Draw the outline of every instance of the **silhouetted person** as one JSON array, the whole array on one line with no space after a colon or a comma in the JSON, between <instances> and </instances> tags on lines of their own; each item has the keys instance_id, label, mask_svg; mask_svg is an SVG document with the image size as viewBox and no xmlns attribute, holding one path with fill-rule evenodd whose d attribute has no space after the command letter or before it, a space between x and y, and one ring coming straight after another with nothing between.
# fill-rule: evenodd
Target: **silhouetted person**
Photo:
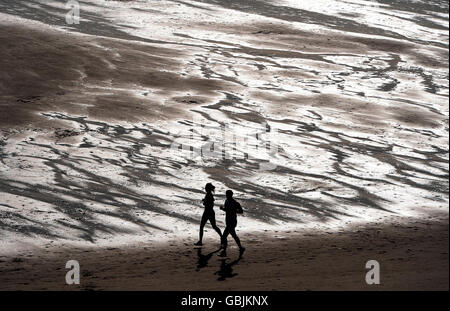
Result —
<instances>
[{"instance_id":1,"label":"silhouetted person","mask_svg":"<svg viewBox=\"0 0 450 311\"><path fill-rule=\"evenodd\" d=\"M241 205L233 198L233 192L230 190L226 190L226 200L224 206L220 208L226 212L226 227L222 236L222 253L218 256L224 257L226 256L227 242L227 238L229 234L233 237L239 248L241 255L246 250L242 246L239 238L236 233L235 229L237 225L237 214L242 214L243 212Z\"/></svg>"},{"instance_id":2,"label":"silhouetted person","mask_svg":"<svg viewBox=\"0 0 450 311\"><path fill-rule=\"evenodd\" d=\"M216 222L214 209L214 197L212 193L215 191L215 187L211 183L207 183L205 187L206 194L203 200L203 204L205 208L201 221L200 227L199 240L195 245L198 246L202 246L203 235L204 227L209 219L213 228L219 235L222 238L221 230L217 227Z\"/></svg>"}]
</instances>

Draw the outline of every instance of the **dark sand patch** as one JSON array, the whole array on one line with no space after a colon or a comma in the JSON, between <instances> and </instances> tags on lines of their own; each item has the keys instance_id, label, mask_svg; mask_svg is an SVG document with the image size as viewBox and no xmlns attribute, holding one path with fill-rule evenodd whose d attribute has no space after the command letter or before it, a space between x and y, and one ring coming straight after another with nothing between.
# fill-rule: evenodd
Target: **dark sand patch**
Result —
<instances>
[{"instance_id":1,"label":"dark sand patch","mask_svg":"<svg viewBox=\"0 0 450 311\"><path fill-rule=\"evenodd\" d=\"M247 249L242 259L238 258L237 250L233 246L225 262L215 255L217 241L208 238L206 245L201 251L193 248L194 237L162 243L149 243L117 248L79 249L57 248L49 244L46 249L22 254L14 258L0 257L0 290L38 290L43 289L66 290L275 290L448 290L448 214L435 218L405 221L401 218L392 218L390 224L377 224L354 226L345 231L333 232L306 231L280 232L267 232L263 234L240 234ZM81 267L81 286L65 286L65 262L71 259L79 260ZM377 260L381 266L381 284L373 287L365 284L366 264L368 260Z\"/></svg>"}]
</instances>

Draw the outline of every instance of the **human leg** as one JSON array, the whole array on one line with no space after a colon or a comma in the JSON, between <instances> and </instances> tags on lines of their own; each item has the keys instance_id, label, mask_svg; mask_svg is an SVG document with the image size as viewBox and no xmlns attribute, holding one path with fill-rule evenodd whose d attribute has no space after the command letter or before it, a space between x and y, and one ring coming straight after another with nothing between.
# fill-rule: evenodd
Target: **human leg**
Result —
<instances>
[{"instance_id":1,"label":"human leg","mask_svg":"<svg viewBox=\"0 0 450 311\"><path fill-rule=\"evenodd\" d=\"M224 230L221 241L222 247L222 251L219 255L219 256L224 257L226 257L227 242L227 238L230 232L229 231L228 227L227 226Z\"/></svg>"},{"instance_id":2,"label":"human leg","mask_svg":"<svg viewBox=\"0 0 450 311\"><path fill-rule=\"evenodd\" d=\"M231 235L234 239L236 243L240 249L244 249L243 248L241 244L240 240L236 233L235 228L230 228L229 231Z\"/></svg>"},{"instance_id":3,"label":"human leg","mask_svg":"<svg viewBox=\"0 0 450 311\"><path fill-rule=\"evenodd\" d=\"M202 241L204 233L204 226L205 226L208 219L208 215L205 214L207 213L204 213L201 220L200 227L199 236L199 240L196 244L197 246L201 246L202 245Z\"/></svg>"}]
</instances>

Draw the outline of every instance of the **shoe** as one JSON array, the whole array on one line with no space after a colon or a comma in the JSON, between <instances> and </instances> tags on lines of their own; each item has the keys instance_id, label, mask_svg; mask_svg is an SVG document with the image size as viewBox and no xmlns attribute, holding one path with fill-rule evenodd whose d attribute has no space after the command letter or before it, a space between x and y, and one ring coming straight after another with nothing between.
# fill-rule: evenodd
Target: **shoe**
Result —
<instances>
[{"instance_id":1,"label":"shoe","mask_svg":"<svg viewBox=\"0 0 450 311\"><path fill-rule=\"evenodd\" d=\"M245 252L244 251L247 249L243 247L242 246L239 250L239 251L241 254Z\"/></svg>"}]
</instances>

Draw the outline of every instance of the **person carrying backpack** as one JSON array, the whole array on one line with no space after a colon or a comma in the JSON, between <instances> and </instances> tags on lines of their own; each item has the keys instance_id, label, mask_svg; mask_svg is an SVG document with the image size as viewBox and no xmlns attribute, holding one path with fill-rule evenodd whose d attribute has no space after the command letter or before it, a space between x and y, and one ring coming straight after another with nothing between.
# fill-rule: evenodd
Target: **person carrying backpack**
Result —
<instances>
[{"instance_id":1,"label":"person carrying backpack","mask_svg":"<svg viewBox=\"0 0 450 311\"><path fill-rule=\"evenodd\" d=\"M222 238L222 252L218 255L222 257L227 257L226 249L227 251L227 238L229 234L231 234L239 248L241 256L245 249L241 244L239 237L237 235L235 230L237 226L237 214L243 214L243 210L239 202L236 201L233 197L233 192L230 190L226 190L226 200L224 206L219 209L225 211L226 215L226 227L223 233Z\"/></svg>"}]
</instances>

